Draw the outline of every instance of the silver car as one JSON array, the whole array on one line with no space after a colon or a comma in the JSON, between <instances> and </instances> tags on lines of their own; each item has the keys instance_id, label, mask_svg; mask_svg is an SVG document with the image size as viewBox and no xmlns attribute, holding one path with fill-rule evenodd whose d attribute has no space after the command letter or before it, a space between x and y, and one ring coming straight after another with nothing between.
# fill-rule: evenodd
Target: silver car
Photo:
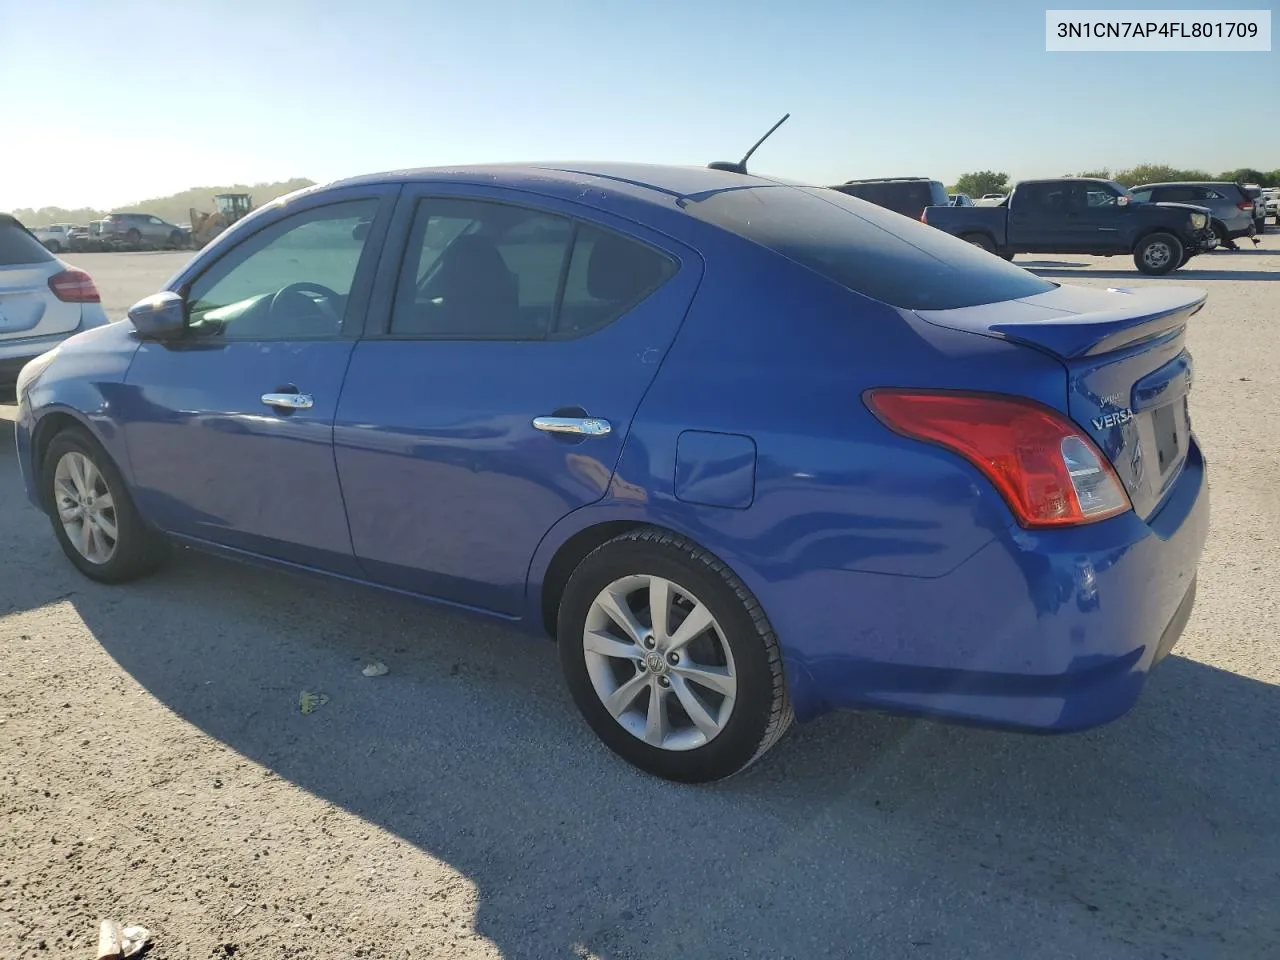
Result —
<instances>
[{"instance_id":1,"label":"silver car","mask_svg":"<svg viewBox=\"0 0 1280 960\"><path fill-rule=\"evenodd\" d=\"M1221 243L1245 236L1252 236L1256 233L1254 202L1238 184L1230 182L1175 182L1134 186L1130 192L1138 202L1169 202L1188 203L1208 208L1212 215L1212 226Z\"/></svg>"},{"instance_id":2,"label":"silver car","mask_svg":"<svg viewBox=\"0 0 1280 960\"><path fill-rule=\"evenodd\" d=\"M13 217L0 213L0 393L10 393L17 382L19 372L28 361L57 346L61 341L78 332L109 323L96 286L88 274L58 259Z\"/></svg>"},{"instance_id":3,"label":"silver car","mask_svg":"<svg viewBox=\"0 0 1280 960\"><path fill-rule=\"evenodd\" d=\"M167 248L180 249L189 239L178 226L155 216L143 213L120 212L110 214L101 221L100 237L110 245L125 246L135 249L150 248Z\"/></svg>"}]
</instances>

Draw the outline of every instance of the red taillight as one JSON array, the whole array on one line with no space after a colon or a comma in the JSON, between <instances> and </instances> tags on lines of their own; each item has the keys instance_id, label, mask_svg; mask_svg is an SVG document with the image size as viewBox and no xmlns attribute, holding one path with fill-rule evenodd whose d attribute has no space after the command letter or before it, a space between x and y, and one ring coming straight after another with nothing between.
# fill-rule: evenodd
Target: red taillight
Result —
<instances>
[{"instance_id":1,"label":"red taillight","mask_svg":"<svg viewBox=\"0 0 1280 960\"><path fill-rule=\"evenodd\" d=\"M1238 209L1245 211L1253 210L1254 204L1252 201L1242 201L1237 204Z\"/></svg>"},{"instance_id":2,"label":"red taillight","mask_svg":"<svg viewBox=\"0 0 1280 960\"><path fill-rule=\"evenodd\" d=\"M1056 411L1030 400L999 395L942 391L936 392L878 389L866 393L868 406L888 427L905 436L942 446L966 458L987 476L1009 505L1019 523L1025 527L1069 526L1102 520L1130 510L1130 502L1112 466L1087 436Z\"/></svg>"},{"instance_id":3,"label":"red taillight","mask_svg":"<svg viewBox=\"0 0 1280 960\"><path fill-rule=\"evenodd\" d=\"M48 285L56 297L63 302L76 303L100 303L100 295L90 275L78 269L67 269L49 278Z\"/></svg>"},{"instance_id":4,"label":"red taillight","mask_svg":"<svg viewBox=\"0 0 1280 960\"><path fill-rule=\"evenodd\" d=\"M922 211L920 218L921 223L927 224L927 208Z\"/></svg>"}]
</instances>

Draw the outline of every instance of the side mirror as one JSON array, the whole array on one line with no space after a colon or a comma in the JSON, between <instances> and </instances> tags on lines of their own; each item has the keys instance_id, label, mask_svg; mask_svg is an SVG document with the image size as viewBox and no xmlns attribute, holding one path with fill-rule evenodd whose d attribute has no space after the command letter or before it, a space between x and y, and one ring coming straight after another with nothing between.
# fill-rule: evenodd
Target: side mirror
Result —
<instances>
[{"instance_id":1,"label":"side mirror","mask_svg":"<svg viewBox=\"0 0 1280 960\"><path fill-rule=\"evenodd\" d=\"M128 317L141 337L151 340L163 340L176 338L184 331L186 323L186 306L184 298L173 292L164 291L145 298L132 306L128 312Z\"/></svg>"},{"instance_id":2,"label":"side mirror","mask_svg":"<svg viewBox=\"0 0 1280 960\"><path fill-rule=\"evenodd\" d=\"M1116 197L1116 205L1122 207L1129 205L1131 201L1130 197L1122 195Z\"/></svg>"}]
</instances>

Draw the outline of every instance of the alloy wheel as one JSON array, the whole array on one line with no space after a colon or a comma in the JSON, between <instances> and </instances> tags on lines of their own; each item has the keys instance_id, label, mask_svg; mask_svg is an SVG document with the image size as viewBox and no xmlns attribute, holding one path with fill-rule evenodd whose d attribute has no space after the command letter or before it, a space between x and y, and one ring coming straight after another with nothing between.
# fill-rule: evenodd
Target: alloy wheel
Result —
<instances>
[{"instance_id":1,"label":"alloy wheel","mask_svg":"<svg viewBox=\"0 0 1280 960\"><path fill-rule=\"evenodd\" d=\"M737 675L732 653L719 624L707 606L685 588L668 579L647 575L632 575L614 581L598 594L587 613L582 640L588 676L597 696L614 720L637 739L662 750L685 751L704 746L723 731L732 714L738 690Z\"/></svg>"},{"instance_id":2,"label":"alloy wheel","mask_svg":"<svg viewBox=\"0 0 1280 960\"><path fill-rule=\"evenodd\" d=\"M113 496L101 472L89 457L77 451L69 451L60 458L55 467L53 492L58 519L71 545L88 562L98 565L107 564L115 554L118 542L118 522Z\"/></svg>"}]
</instances>

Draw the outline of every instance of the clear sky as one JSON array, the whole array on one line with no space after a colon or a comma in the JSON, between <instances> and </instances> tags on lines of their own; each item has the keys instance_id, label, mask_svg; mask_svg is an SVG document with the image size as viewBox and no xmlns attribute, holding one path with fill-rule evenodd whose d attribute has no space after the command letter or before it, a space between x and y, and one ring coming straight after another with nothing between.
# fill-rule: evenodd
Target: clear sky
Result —
<instances>
[{"instance_id":1,"label":"clear sky","mask_svg":"<svg viewBox=\"0 0 1280 960\"><path fill-rule=\"evenodd\" d=\"M111 207L200 185L307 177L320 180L396 167L504 160L622 159L693 164L736 158L786 110L793 117L753 159L754 169L798 179L831 182L861 176L924 175L950 181L964 171L996 168L1017 177L1051 175L1102 165L1118 168L1148 161L1209 168L1280 168L1280 53L1047 53L1044 49L1044 8L1072 6L1062 0L1040 2L843 0L470 0L0 0L0 210L40 205ZM1198 1L1198 8L1266 8L1263 3Z\"/></svg>"}]
</instances>

